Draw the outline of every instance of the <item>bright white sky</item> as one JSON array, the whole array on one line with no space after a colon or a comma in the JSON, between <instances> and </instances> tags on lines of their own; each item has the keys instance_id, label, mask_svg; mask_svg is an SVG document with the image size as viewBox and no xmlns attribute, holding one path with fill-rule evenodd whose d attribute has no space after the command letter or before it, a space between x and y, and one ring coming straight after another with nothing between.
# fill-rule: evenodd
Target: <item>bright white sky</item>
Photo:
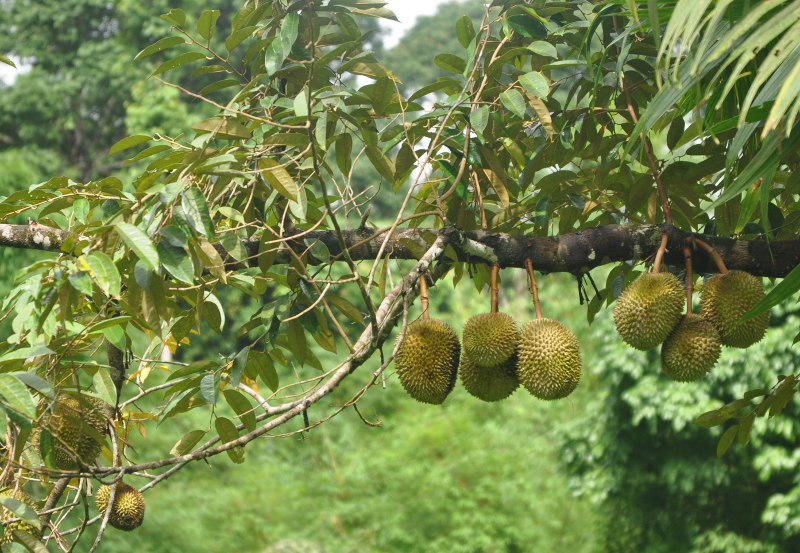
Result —
<instances>
[{"instance_id":1,"label":"bright white sky","mask_svg":"<svg viewBox=\"0 0 800 553\"><path fill-rule=\"evenodd\" d=\"M389 30L384 40L385 47L389 48L395 45L406 30L412 27L417 16L422 15L431 15L435 13L439 5L450 0L388 0L387 8L393 11L401 23L381 19L381 25Z\"/></svg>"}]
</instances>

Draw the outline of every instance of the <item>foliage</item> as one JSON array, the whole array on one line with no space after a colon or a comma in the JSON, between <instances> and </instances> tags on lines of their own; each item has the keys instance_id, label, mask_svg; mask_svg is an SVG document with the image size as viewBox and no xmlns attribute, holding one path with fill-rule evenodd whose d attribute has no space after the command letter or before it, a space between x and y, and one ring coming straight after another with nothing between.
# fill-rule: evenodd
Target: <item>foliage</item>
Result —
<instances>
[{"instance_id":1,"label":"foliage","mask_svg":"<svg viewBox=\"0 0 800 553\"><path fill-rule=\"evenodd\" d=\"M468 263L452 254L467 230L546 237L610 224L673 223L683 229L744 238L795 238L799 229L796 127L791 106L776 111L780 90L792 82L791 54L766 75L754 102L737 93L709 97L712 63L694 68L691 52L678 65L677 80L659 81L672 38L690 41L678 25L689 3L572 0L567 2L495 1L477 25L468 17L454 19L457 52L434 52L433 62L448 73L411 92L369 48L377 42L358 27L361 18L394 18L383 2L367 0L246 1L236 10L174 8L162 15L166 35L147 46L138 43L154 28L134 26L141 4L77 2L87 19L60 39L59 56L39 56L48 46L36 39L14 51L36 63L8 92L16 111L0 108L0 131L15 143L30 140L66 154L78 165L80 183L63 175L10 194L0 205L0 220L29 215L63 239L56 254L32 265L4 302L13 331L0 346L0 435L7 436L4 454L19 466L18 479L53 477L51 441L31 431L56 392L77 387L120 408L102 466L84 467L94 477L146 472L153 488L190 462L224 454L235 465L264 452L244 447L259 437L328 432L333 417L368 404L391 359L390 336L413 298L421 274L440 279L450 270L453 284L483 289L489 280L487 244ZM729 352L707 383L691 388L666 385L644 369L655 357L626 351L602 325L592 340L606 344L599 371L618 392L583 427L607 422L588 436L576 432L566 448L569 464L611 516L603 525L608 551L701 547L758 538L767 546L794 539L771 524L793 517L783 467L794 462L780 446L795 433L788 416L748 434L759 449L733 449L721 465L707 456L715 432L690 426L708 391L728 403L754 387L770 387L793 357L789 338L774 331L761 349ZM451 550L521 550L541 538L537 528L508 530L514 513L528 505L508 481L519 474L505 467L510 450L476 447L442 464L471 419L484 416L483 439L512 440L501 415L523 411L512 401L486 416L485 406L465 403L463 419L452 429L435 424L382 459L411 482L424 481L418 509L406 518L383 506L385 517L397 525L372 538L377 548L409 549L420 541ZM143 86L133 100L132 45L142 72L201 103L207 115L171 136L147 132L122 138L125 118L174 133L178 109L151 114L140 106L176 99ZM748 22L733 44L758 35L750 19L764 22L775 13L734 3L724 25L701 29L700 44L726 39L715 34ZM21 29L61 23L62 12L49 3L12 2L4 5ZM611 269L587 307L589 321L613 300L623 282L633 277L632 265L622 262ZM119 138L108 152L138 164L130 176L96 178L98 151ZM394 260L387 244L399 228L420 232L399 245L415 251L415 262ZM362 471L351 474L361 489L366 470L388 479L385 465L346 455ZM370 513L343 505L342 522L364 529ZM382 246L364 255L344 234L363 240L386 236ZM374 170L376 182L358 183L353 168L359 159ZM81 508L59 522L80 539ZM401 464L426 443L429 467ZM88 72L94 85L85 90L65 76L77 69ZM256 300L254 313L233 305L233 289ZM497 488L481 480L482 465L497 468ZM167 424L186 432L175 443L164 445ZM190 342L203 343L201 359L182 354ZM653 399L665 388L676 392L657 410ZM437 536L451 515L459 515L452 534ZM759 354L764 371L756 375L744 371ZM385 490L414 492L397 478ZM761 458L778 447L779 465ZM327 493L341 493L335 472ZM86 501L83 486L66 494ZM59 70L46 79L36 66ZM380 501L380 486L363 501ZM113 35L121 42L84 40ZM19 115L37 124L14 126ZM787 313L781 329L797 325ZM83 102L104 108L87 114ZM564 296L551 299L565 313ZM477 494L460 491L474 481ZM303 468L292 458L291 475ZM598 457L612 470L598 471ZM741 510L746 499L758 508ZM487 504L491 517L476 511Z\"/></svg>"}]
</instances>

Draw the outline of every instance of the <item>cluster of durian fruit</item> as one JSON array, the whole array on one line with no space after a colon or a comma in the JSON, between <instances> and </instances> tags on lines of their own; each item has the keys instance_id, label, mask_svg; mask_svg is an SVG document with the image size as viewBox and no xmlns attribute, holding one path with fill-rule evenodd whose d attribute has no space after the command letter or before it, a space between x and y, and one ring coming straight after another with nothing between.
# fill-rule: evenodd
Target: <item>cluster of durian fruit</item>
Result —
<instances>
[{"instance_id":1,"label":"cluster of durian fruit","mask_svg":"<svg viewBox=\"0 0 800 553\"><path fill-rule=\"evenodd\" d=\"M113 413L112 407L99 399L86 395L63 392L58 394L50 407L40 412L39 422L34 432L34 441L38 446L43 457L47 454L43 445L42 434L44 430L52 436L52 455L53 467L60 470L75 470L82 466L88 466L96 462L102 451L104 439ZM126 531L133 530L143 523L145 508L145 502L141 493L125 482L118 481L108 521L111 526ZM0 546L13 540L15 531L33 534L39 531L35 527L24 521L17 521L5 526L0 541ZM34 508L36 504L29 494L20 489L7 489L0 492L0 498L12 497ZM111 486L103 485L97 491L95 499L99 512L102 516L108 508ZM15 513L4 507L0 511L0 523L18 518Z\"/></svg>"},{"instance_id":2,"label":"cluster of durian fruit","mask_svg":"<svg viewBox=\"0 0 800 553\"><path fill-rule=\"evenodd\" d=\"M644 273L631 283L616 300L614 320L617 331L626 343L637 349L646 350L662 345L661 360L663 372L676 381L693 381L702 377L711 370L719 358L722 346L745 348L759 341L765 334L769 321L769 314L765 313L739 324L742 316L765 296L762 280L744 271L732 270L711 276L700 290L700 314L688 313L683 315L683 307L686 303L686 293L683 283L673 274L668 272Z\"/></svg>"},{"instance_id":3,"label":"cluster of durian fruit","mask_svg":"<svg viewBox=\"0 0 800 553\"><path fill-rule=\"evenodd\" d=\"M521 385L539 399L551 400L563 398L570 394L578 384L581 372L581 358L578 340L569 328L554 319L540 318L528 322L520 328L509 315L501 313L485 313L470 317L463 329L463 355L458 336L446 322L436 319L422 319L410 323L396 349L395 362L398 378L408 394L419 402L441 404L453 389L458 375L465 389L472 395L484 401L491 402L507 398Z\"/></svg>"}]
</instances>

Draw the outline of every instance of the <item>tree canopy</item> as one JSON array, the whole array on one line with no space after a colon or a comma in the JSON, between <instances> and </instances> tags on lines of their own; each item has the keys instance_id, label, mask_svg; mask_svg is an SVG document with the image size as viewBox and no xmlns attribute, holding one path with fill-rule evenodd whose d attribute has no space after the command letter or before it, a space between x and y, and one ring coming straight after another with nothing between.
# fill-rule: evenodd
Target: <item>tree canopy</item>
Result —
<instances>
[{"instance_id":1,"label":"tree canopy","mask_svg":"<svg viewBox=\"0 0 800 553\"><path fill-rule=\"evenodd\" d=\"M17 149L32 141L67 158L74 171L10 192L0 203L0 247L49 251L20 272L2 303L9 332L0 348L0 436L4 436L2 486L18 492L42 481L35 503L18 496L0 499L24 526L6 525L13 548L68 550L73 543L100 544L112 513L88 507L96 486L141 478L144 493L197 461L224 454L236 465L244 462L255 439L320 431L343 411L354 411L367 426L374 424L358 407L386 386L402 394L392 370L396 347L428 301L447 318L449 285L490 291L496 310L498 273L522 295L529 284L537 312L565 314L564 299L544 291L539 302L535 273L567 272L577 278L575 299L593 322L650 263L667 265L684 282L691 312L696 275L737 270L780 280L744 317L750 319L793 297L800 287L799 100L796 90L800 28L798 0L757 4L735 1L636 2L627 0L497 1L457 17L455 3L443 10L457 41L425 45L420 37L446 31L425 19L402 47L381 56L375 20L395 18L386 2L366 0L248 0L234 7L164 6L160 20L128 2L81 2L81 25L52 44L32 29L54 19L58 3L9 2L5 36L26 40L0 42L0 50L30 60L30 68L0 107L0 140ZM609 446L621 435L642 437L639 422L651 411L653 423L724 453L736 442L747 445L756 418L771 418L791 404L800 374L774 364L744 378L735 369L751 350L728 349L710 378L727 403L710 405L684 397L686 411L671 417L666 404L651 401L654 375L642 375L635 355L605 322L598 333L578 332L580 339L615 343L592 351L601 359L594 377L608 384L606 426L592 438L580 431L561 437L575 483L645 518L652 507L645 458ZM790 498L739 448L736 466L759 491L764 536L785 514ZM653 544L670 522L656 520L629 528L607 524L606 545L622 552ZM624 474L597 476L586 449L640 463L641 485L626 495ZM784 305L767 339L775 357L790 356L797 316ZM670 546L716 547L742 539L697 520L704 542L678 534ZM155 120L150 109L163 99L177 110L193 104L203 117L186 126L167 109ZM188 429L173 445L153 447L164 426L187 423ZM713 491L698 482L700 504L715 505L713 492L728 493L728 481L715 481ZM678 462L670 475L680 511L683 469ZM423 55L431 71L411 74L403 64ZM95 74L90 90L69 78L73 71ZM58 432L78 420L79 446ZM714 524L740 516L719 505ZM780 438L755 431L760 448ZM160 88L136 90L144 74ZM517 537L493 535L515 551ZM126 135L136 120L150 131ZM35 112L37 125L15 125ZM398 534L386 542L409 547ZM96 428L90 414L104 413ZM102 453L83 444L102 443Z\"/></svg>"}]
</instances>

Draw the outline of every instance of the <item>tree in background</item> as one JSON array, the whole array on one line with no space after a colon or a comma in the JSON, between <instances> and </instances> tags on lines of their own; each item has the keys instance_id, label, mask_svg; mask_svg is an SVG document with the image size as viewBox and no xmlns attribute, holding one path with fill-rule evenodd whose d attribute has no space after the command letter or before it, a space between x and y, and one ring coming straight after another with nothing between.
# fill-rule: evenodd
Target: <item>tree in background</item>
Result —
<instances>
[{"instance_id":1,"label":"tree in background","mask_svg":"<svg viewBox=\"0 0 800 553\"><path fill-rule=\"evenodd\" d=\"M171 34L144 48L136 58L160 57L153 74L214 112L177 136L135 134L114 144L111 155L135 148L130 160L144 163L128 180L112 177L80 183L61 176L10 195L0 204L0 217L29 216L35 223L0 226L0 244L58 252L32 266L4 303L13 327L0 352L0 386L5 463L1 478L19 496L1 499L21 519L8 536L34 550L42 543L65 550L91 534L98 545L109 522L118 528L140 522L138 508L123 517L89 506L99 480L114 484L110 493L137 494L118 484L122 477L145 493L193 462L223 454L239 465L256 438L321 432L341 412L353 412L372 425L360 409L383 381L394 352L389 339L397 325L403 333L417 313L410 305L424 278L497 290L495 267L527 269L533 285L534 271L573 273L591 320L637 273L630 262L654 257L681 268L689 251L695 272L710 273L727 266L763 277L786 277L751 314L791 297L800 285L797 204L797 104L790 93L797 52L790 47L798 25L785 15L797 1L759 5L635 2L494 2L477 26L466 14L453 22L461 52L435 54L433 63L451 73L412 91L401 90L394 72L366 49L359 17L393 18L383 3L364 0L247 2L226 22L219 10L204 10L196 18L177 8L161 16L172 26ZM734 401L699 418L706 426L727 425L717 449L748 440L756 417L779 413L793 397L798 376L770 370L751 391L741 378ZM198 361L168 360L197 336L223 330L229 315L223 300L231 287L259 299L260 306L238 330L239 343L219 342ZM464 539L465 552L502 542L508 551L524 549L527 534L499 535L488 530ZM388 224L369 215L376 195L397 195L399 206ZM675 540L708 548L738 538L698 523L703 538ZM359 189L352 185L353 163L366 159L382 181ZM650 545L664 528L641 522L628 543ZM187 431L172 447L159 443L165 421ZM778 521L791 497L770 488L771 516ZM565 313L574 302L554 294L544 304L545 313ZM604 281L587 293L592 268L613 264ZM204 77L197 89L179 79L186 68ZM411 547L401 532L386 539L395 548ZM634 509L641 497L637 491L615 504ZM467 502L456 514L469 515L481 502ZM691 238L717 252L687 249ZM518 272L517 296L525 293L524 273ZM611 478L605 484L613 501L617 483ZM435 532L437 508L427 518Z\"/></svg>"}]
</instances>

